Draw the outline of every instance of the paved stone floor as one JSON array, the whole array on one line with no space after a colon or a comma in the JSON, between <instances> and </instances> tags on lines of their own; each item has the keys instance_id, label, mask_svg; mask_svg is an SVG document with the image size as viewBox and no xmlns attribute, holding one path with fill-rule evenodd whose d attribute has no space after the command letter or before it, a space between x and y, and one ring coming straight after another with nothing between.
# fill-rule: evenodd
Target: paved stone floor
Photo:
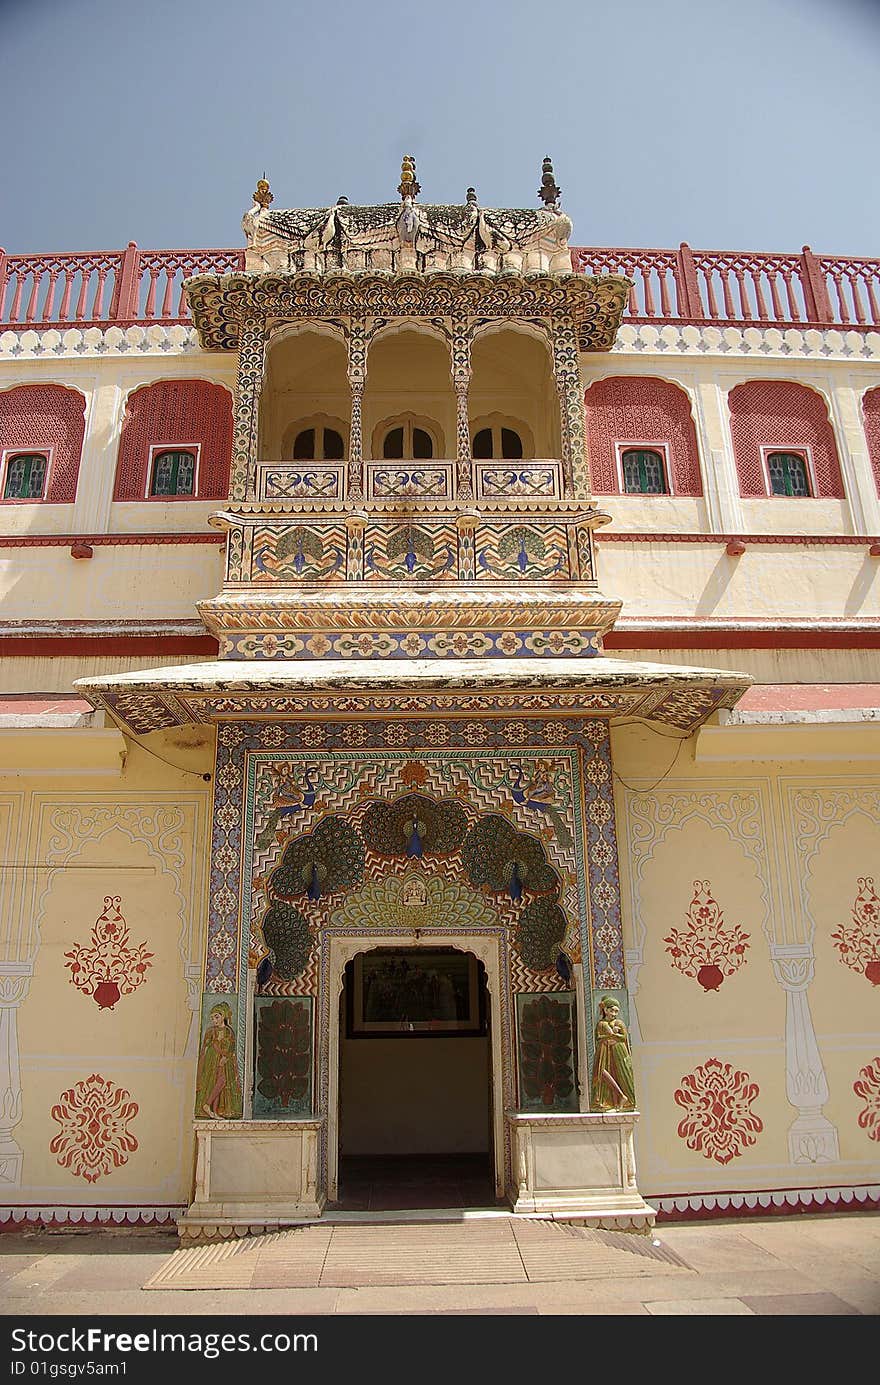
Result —
<instances>
[{"instance_id":1,"label":"paved stone floor","mask_svg":"<svg viewBox=\"0 0 880 1385\"><path fill-rule=\"evenodd\" d=\"M631 1273L622 1272L622 1251L614 1238L598 1239L593 1274L582 1258L589 1236L573 1255L578 1239L556 1228L559 1253L543 1254L540 1227L529 1251L530 1230L518 1224L511 1243L504 1218L469 1218L452 1223L434 1222L382 1228L350 1223L339 1228L314 1228L308 1268L294 1251L296 1233L283 1233L247 1287L144 1290L178 1248L174 1234L156 1231L18 1232L0 1235L0 1312L21 1319L37 1314L115 1315L215 1314L441 1314L874 1315L880 1312L880 1213L863 1213L668 1224L659 1227L654 1255L630 1253ZM383 1269L370 1230L397 1235L407 1258L406 1273ZM291 1284L291 1266L300 1263L300 1288Z\"/></svg>"}]
</instances>

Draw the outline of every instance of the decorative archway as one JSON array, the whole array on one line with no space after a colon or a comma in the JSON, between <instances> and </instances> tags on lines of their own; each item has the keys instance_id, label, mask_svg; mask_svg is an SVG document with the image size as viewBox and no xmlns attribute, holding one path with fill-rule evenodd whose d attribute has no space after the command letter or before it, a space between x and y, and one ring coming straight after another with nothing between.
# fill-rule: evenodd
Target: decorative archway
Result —
<instances>
[{"instance_id":1,"label":"decorative archway","mask_svg":"<svg viewBox=\"0 0 880 1385\"><path fill-rule=\"evenodd\" d=\"M324 1061L319 1070L320 1085L326 1089L327 1133L327 1199L334 1202L338 1195L339 1139L340 1120L339 1081L340 1040L339 1002L342 992L346 965L360 954L380 948L447 947L473 954L484 965L490 1010L490 1060L492 1103L492 1148L496 1196L502 1196L511 1185L511 1161L509 1140L506 1136L504 1114L514 1101L510 989L505 987L502 953L503 926L499 923L495 930L475 933L461 931L397 932L381 929L369 935L327 935L324 953L327 981L319 1031L319 1052Z\"/></svg>"}]
</instances>

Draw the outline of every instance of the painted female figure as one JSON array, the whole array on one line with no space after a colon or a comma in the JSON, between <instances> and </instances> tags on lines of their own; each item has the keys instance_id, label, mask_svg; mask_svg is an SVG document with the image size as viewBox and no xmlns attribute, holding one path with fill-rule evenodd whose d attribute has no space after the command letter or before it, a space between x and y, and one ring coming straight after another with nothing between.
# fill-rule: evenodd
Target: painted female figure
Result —
<instances>
[{"instance_id":1,"label":"painted female figure","mask_svg":"<svg viewBox=\"0 0 880 1385\"><path fill-rule=\"evenodd\" d=\"M620 1006L613 997L607 996L599 1002L599 1016L595 1033L595 1051L592 1082L592 1107L602 1111L635 1109L634 1077L627 1030L620 1016Z\"/></svg>"},{"instance_id":2,"label":"painted female figure","mask_svg":"<svg viewBox=\"0 0 880 1385\"><path fill-rule=\"evenodd\" d=\"M210 1012L210 1020L203 1038L199 1057L197 1079L196 1116L214 1119L240 1117L242 1108L242 1096L236 1058L235 1032L231 1022L232 1016L230 1006L224 1002L213 1006Z\"/></svg>"}]
</instances>

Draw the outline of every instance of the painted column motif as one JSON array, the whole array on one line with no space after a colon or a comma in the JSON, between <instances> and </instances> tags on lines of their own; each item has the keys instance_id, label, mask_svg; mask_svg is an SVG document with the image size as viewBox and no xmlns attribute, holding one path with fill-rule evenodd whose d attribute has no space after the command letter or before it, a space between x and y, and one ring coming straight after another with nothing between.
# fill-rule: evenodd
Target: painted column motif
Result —
<instances>
[{"instance_id":1,"label":"painted column motif","mask_svg":"<svg viewBox=\"0 0 880 1385\"><path fill-rule=\"evenodd\" d=\"M564 494L565 498L587 499L591 493L586 455L584 402L579 369L578 343L573 322L566 316L558 316L553 321L553 353L555 381L559 397L560 411Z\"/></svg>"},{"instance_id":2,"label":"painted column motif","mask_svg":"<svg viewBox=\"0 0 880 1385\"><path fill-rule=\"evenodd\" d=\"M351 394L351 410L349 443L348 498L361 498L363 494L363 448L362 425L362 401L367 369L366 359L368 336L365 320L356 318L350 320L346 337L348 360L347 372Z\"/></svg>"},{"instance_id":3,"label":"painted column motif","mask_svg":"<svg viewBox=\"0 0 880 1385\"><path fill-rule=\"evenodd\" d=\"M788 1100L799 1112L788 1132L789 1155L792 1163L834 1162L840 1158L837 1130L822 1112L822 1108L829 1098L829 1091L818 1047L807 995L814 973L813 949L810 943L778 944L770 942L770 952L774 973L786 996L786 1092Z\"/></svg>"},{"instance_id":4,"label":"painted column motif","mask_svg":"<svg viewBox=\"0 0 880 1385\"><path fill-rule=\"evenodd\" d=\"M469 411L469 387L472 375L471 362L471 328L467 319L454 319L452 337L452 375L456 401L456 428L457 494L460 499L472 499L473 495Z\"/></svg>"},{"instance_id":5,"label":"painted column motif","mask_svg":"<svg viewBox=\"0 0 880 1385\"><path fill-rule=\"evenodd\" d=\"M265 366L266 328L264 319L251 316L243 318L240 327L238 373L235 396L233 444L230 492L232 500L243 500L254 494L259 431L259 403Z\"/></svg>"},{"instance_id":6,"label":"painted column motif","mask_svg":"<svg viewBox=\"0 0 880 1385\"><path fill-rule=\"evenodd\" d=\"M22 1150L12 1136L12 1132L22 1118L22 1096L17 1025L17 1009L27 996L32 967L29 962L3 962L0 966L0 1185L20 1186L23 1157Z\"/></svg>"}]
</instances>

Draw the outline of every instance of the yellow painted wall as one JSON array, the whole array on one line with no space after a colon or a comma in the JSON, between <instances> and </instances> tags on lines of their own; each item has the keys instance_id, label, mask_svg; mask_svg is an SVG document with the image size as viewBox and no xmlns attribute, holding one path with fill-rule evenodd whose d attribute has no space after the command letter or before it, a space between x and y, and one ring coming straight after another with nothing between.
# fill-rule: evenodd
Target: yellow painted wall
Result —
<instances>
[{"instance_id":1,"label":"yellow painted wall","mask_svg":"<svg viewBox=\"0 0 880 1385\"><path fill-rule=\"evenodd\" d=\"M213 764L213 736L206 728L190 728L185 735L150 737L151 750L196 773L173 770L111 730L0 732L0 849L2 853L3 926L0 971L20 1002L15 1010L23 1096L20 1120L11 1134L23 1154L19 1174L0 1179L0 1203L156 1207L186 1204L190 1194L193 1150L191 1120L202 978L211 787L198 777ZM62 1130L51 1109L95 1074L126 1092L138 1108L127 1128L138 1144L121 1164L92 1181L59 1163L49 1144ZM144 943L152 955L143 985L104 1010L73 984L64 954L78 944L88 945L107 896L119 896L132 948Z\"/></svg>"},{"instance_id":2,"label":"yellow painted wall","mask_svg":"<svg viewBox=\"0 0 880 1385\"><path fill-rule=\"evenodd\" d=\"M209 545L136 545L96 546L91 560L75 560L67 547L0 549L0 608L6 621L78 621L172 619L197 620L196 602L216 595L222 583L224 547Z\"/></svg>"},{"instance_id":3,"label":"yellow painted wall","mask_svg":"<svg viewBox=\"0 0 880 1385\"><path fill-rule=\"evenodd\" d=\"M880 613L880 559L869 556L869 545L839 545L751 544L741 557L728 557L723 543L604 542L600 538L598 564L602 589L623 598L625 617L647 619L656 616L689 616L702 619L773 618L784 620L830 617L851 619Z\"/></svg>"},{"instance_id":4,"label":"yellow painted wall","mask_svg":"<svg viewBox=\"0 0 880 1385\"><path fill-rule=\"evenodd\" d=\"M859 876L880 875L880 726L862 723L850 727L736 727L680 742L642 727L619 728L613 735L624 926L631 995L630 1013L641 1118L637 1139L640 1187L647 1194L848 1186L877 1182L880 1148L857 1123L862 1104L852 1090L862 1068L880 1053L879 990L843 964L830 936L840 922L849 922ZM759 1088L750 1108L763 1124L753 1144L739 1147L726 1162L689 1147L677 1128L687 1113L674 1094L714 1058ZM684 932L696 880L709 881L726 926L738 925L748 936L746 963L711 992L675 968L664 941L674 928ZM804 1113L825 1122L819 1140L800 1141L791 1126ZM797 1095L799 1064L819 1096ZM725 746L728 758L713 758Z\"/></svg>"}]
</instances>

